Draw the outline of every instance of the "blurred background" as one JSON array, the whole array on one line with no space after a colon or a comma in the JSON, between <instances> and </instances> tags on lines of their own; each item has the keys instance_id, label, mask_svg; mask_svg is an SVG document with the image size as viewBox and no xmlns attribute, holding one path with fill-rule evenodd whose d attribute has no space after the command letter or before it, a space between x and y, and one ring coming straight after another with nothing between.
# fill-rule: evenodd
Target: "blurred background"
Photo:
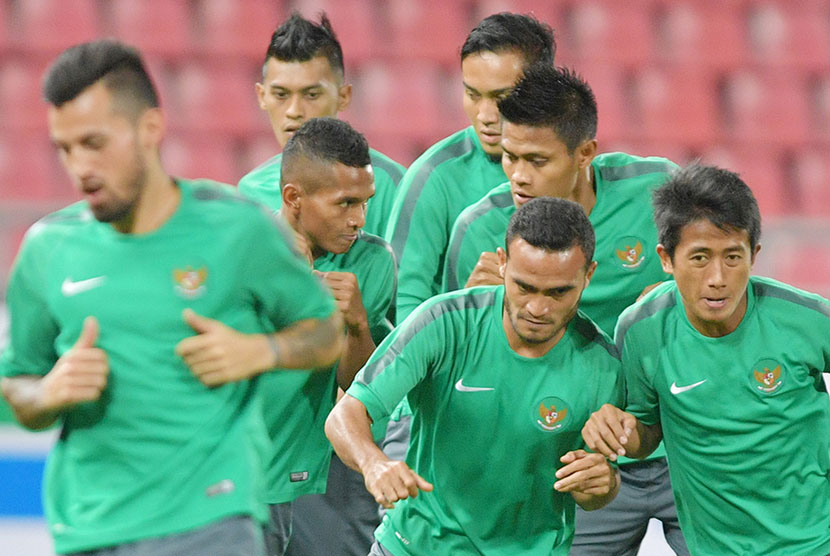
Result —
<instances>
[{"instance_id":1,"label":"blurred background","mask_svg":"<svg viewBox=\"0 0 830 556\"><path fill-rule=\"evenodd\" d=\"M586 78L598 97L600 151L623 150L634 154L666 156L681 164L697 158L738 171L757 195L764 220L763 247L755 271L830 297L830 0L51 0L0 0L0 289L4 292L9 270L25 229L41 216L76 199L48 139L39 79L49 62L68 45L111 35L141 48L159 89L171 128L162 153L169 172L185 177L206 177L235 184L243 174L279 151L265 114L258 109L254 91L271 33L293 8L310 18L325 9L344 48L347 80L354 85L353 105L341 116L365 134L373 147L408 165L429 145L468 124L461 109L460 47L469 31L485 16L500 11L531 12L554 28L557 44L556 64L573 67ZM0 516L22 518L0 532L5 544L23 534L11 554L48 554L52 547L39 520L39 472L52 435L22 435L9 424L0 428ZM640 552L652 556L668 553L656 543ZM0 315L0 346L6 324Z\"/></svg>"}]
</instances>

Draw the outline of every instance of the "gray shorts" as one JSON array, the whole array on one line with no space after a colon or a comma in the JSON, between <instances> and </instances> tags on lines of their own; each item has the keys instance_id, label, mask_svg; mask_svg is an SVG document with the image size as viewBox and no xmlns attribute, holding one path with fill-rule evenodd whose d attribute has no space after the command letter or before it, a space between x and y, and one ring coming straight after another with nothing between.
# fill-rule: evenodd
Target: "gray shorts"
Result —
<instances>
[{"instance_id":1,"label":"gray shorts","mask_svg":"<svg viewBox=\"0 0 830 556\"><path fill-rule=\"evenodd\" d=\"M267 556L283 556L286 552L288 546L292 536L293 506L293 502L285 502L287 503L273 504L269 506L269 522L265 525L264 534L265 545Z\"/></svg>"},{"instance_id":2,"label":"gray shorts","mask_svg":"<svg viewBox=\"0 0 830 556\"><path fill-rule=\"evenodd\" d=\"M654 517L662 522L666 541L678 556L688 556L689 552L680 529L672 492L667 463L665 458L620 465L622 483L618 495L610 504L599 510L584 511L577 505L576 530L570 556L635 556L646 532L649 520Z\"/></svg>"},{"instance_id":3,"label":"gray shorts","mask_svg":"<svg viewBox=\"0 0 830 556\"><path fill-rule=\"evenodd\" d=\"M379 543L376 539L374 543L373 543L367 556L395 556L387 550L384 546Z\"/></svg>"},{"instance_id":4,"label":"gray shorts","mask_svg":"<svg viewBox=\"0 0 830 556\"><path fill-rule=\"evenodd\" d=\"M214 556L265 556L261 525L249 516L233 516L197 529L178 534L142 540L106 548L74 553L73 556L203 556L207 554Z\"/></svg>"}]
</instances>

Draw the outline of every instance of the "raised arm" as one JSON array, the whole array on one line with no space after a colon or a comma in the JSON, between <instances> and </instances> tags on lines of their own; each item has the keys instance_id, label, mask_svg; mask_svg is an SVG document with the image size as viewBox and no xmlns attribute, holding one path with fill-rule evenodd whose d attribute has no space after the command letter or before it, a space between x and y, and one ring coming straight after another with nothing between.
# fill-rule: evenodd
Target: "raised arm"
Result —
<instances>
[{"instance_id":1,"label":"raised arm","mask_svg":"<svg viewBox=\"0 0 830 556\"><path fill-rule=\"evenodd\" d=\"M588 447L614 461L620 456L625 456L640 459L647 457L656 449L662 439L662 429L659 423L652 425L645 425L633 415L609 404L605 404L597 411L593 413L583 428L582 435Z\"/></svg>"}]
</instances>

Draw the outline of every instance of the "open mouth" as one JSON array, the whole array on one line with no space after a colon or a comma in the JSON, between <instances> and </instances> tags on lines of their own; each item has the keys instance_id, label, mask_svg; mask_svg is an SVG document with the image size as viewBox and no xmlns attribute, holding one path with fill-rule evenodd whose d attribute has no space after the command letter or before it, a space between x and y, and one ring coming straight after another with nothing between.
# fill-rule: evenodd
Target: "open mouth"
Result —
<instances>
[{"instance_id":1,"label":"open mouth","mask_svg":"<svg viewBox=\"0 0 830 556\"><path fill-rule=\"evenodd\" d=\"M518 205L522 205L535 197L521 191L515 190L512 193L514 200Z\"/></svg>"},{"instance_id":2,"label":"open mouth","mask_svg":"<svg viewBox=\"0 0 830 556\"><path fill-rule=\"evenodd\" d=\"M725 307L727 303L727 298L716 298L706 297L702 299L706 305L711 308L715 309L719 309Z\"/></svg>"}]
</instances>

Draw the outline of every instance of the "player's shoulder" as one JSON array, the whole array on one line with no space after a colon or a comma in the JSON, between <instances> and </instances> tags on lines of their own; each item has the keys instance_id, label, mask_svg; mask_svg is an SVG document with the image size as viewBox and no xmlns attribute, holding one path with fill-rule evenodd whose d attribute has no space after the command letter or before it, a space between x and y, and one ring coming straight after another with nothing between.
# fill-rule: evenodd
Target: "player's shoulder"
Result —
<instances>
[{"instance_id":1,"label":"player's shoulder","mask_svg":"<svg viewBox=\"0 0 830 556\"><path fill-rule=\"evenodd\" d=\"M243 194L236 188L230 185L207 179L188 180L182 179L176 179L183 195L188 195L193 202L194 209L201 221L208 225L222 225L242 227L256 227L257 223L271 225L274 217L265 206Z\"/></svg>"},{"instance_id":2,"label":"player's shoulder","mask_svg":"<svg viewBox=\"0 0 830 556\"><path fill-rule=\"evenodd\" d=\"M419 330L436 321L443 320L477 320L481 314L486 313L495 306L499 304L502 297L503 286L478 286L470 288L443 293L430 298L420 304L405 320L400 326L408 326Z\"/></svg>"},{"instance_id":3,"label":"player's shoulder","mask_svg":"<svg viewBox=\"0 0 830 556\"><path fill-rule=\"evenodd\" d=\"M759 276L751 276L749 285L752 289L758 307L762 314L778 319L783 318L793 318L797 320L814 317L826 319L830 316L830 301L820 295L810 292L771 278Z\"/></svg>"},{"instance_id":4,"label":"player's shoulder","mask_svg":"<svg viewBox=\"0 0 830 556\"><path fill-rule=\"evenodd\" d=\"M577 347L580 351L592 353L601 358L609 358L615 360L619 360L619 353L617 348L609 336L603 332L595 322L579 310L572 320L570 326L574 332L573 337Z\"/></svg>"},{"instance_id":5,"label":"player's shoulder","mask_svg":"<svg viewBox=\"0 0 830 556\"><path fill-rule=\"evenodd\" d=\"M472 127L468 127L452 134L434 144L415 160L406 172L405 178L416 181L424 181L435 172L450 171L458 165L463 166L468 159L475 156L480 148L478 140Z\"/></svg>"},{"instance_id":6,"label":"player's shoulder","mask_svg":"<svg viewBox=\"0 0 830 556\"><path fill-rule=\"evenodd\" d=\"M595 157L592 165L603 181L611 183L649 176L663 177L677 169L678 165L667 158L656 156L643 157L622 152L601 153Z\"/></svg>"},{"instance_id":7,"label":"player's shoulder","mask_svg":"<svg viewBox=\"0 0 830 556\"><path fill-rule=\"evenodd\" d=\"M238 183L238 188L243 189L250 187L260 187L265 183L272 184L275 178L279 179L281 165L282 153L280 153L263 162L251 170L240 179Z\"/></svg>"},{"instance_id":8,"label":"player's shoulder","mask_svg":"<svg viewBox=\"0 0 830 556\"><path fill-rule=\"evenodd\" d=\"M509 182L495 187L491 190L481 199L464 209L456 219L453 225L453 233L456 237L465 236L470 230L495 227L499 228L505 226L516 209L513 200Z\"/></svg>"},{"instance_id":9,"label":"player's shoulder","mask_svg":"<svg viewBox=\"0 0 830 556\"><path fill-rule=\"evenodd\" d=\"M401 180L406 170L406 167L392 159L392 158L374 149L370 149L370 160L377 180L379 176L384 175L388 177L396 186Z\"/></svg>"},{"instance_id":10,"label":"player's shoulder","mask_svg":"<svg viewBox=\"0 0 830 556\"><path fill-rule=\"evenodd\" d=\"M350 259L358 262L363 265L371 264L371 266L390 266L395 269L397 267L394 253L389 242L378 236L361 230L358 235L357 239L347 253Z\"/></svg>"},{"instance_id":11,"label":"player's shoulder","mask_svg":"<svg viewBox=\"0 0 830 556\"><path fill-rule=\"evenodd\" d=\"M665 321L677 304L677 290L676 283L671 279L660 284L639 300L624 310L618 319L615 331L615 342L618 348L623 345L624 338L634 330L644 330L646 334L657 333L661 337L662 333L652 332L661 329Z\"/></svg>"},{"instance_id":12,"label":"player's shoulder","mask_svg":"<svg viewBox=\"0 0 830 556\"><path fill-rule=\"evenodd\" d=\"M97 224L97 221L90 210L86 201L78 201L44 216L37 221L27 230L24 241L29 244L40 242L50 243L56 238L74 233Z\"/></svg>"}]
</instances>

